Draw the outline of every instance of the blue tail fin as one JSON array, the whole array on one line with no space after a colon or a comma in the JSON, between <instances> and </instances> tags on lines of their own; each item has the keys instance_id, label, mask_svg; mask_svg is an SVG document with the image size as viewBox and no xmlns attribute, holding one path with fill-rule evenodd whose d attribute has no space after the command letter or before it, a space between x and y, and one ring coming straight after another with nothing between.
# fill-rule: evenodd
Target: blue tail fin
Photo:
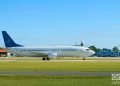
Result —
<instances>
[{"instance_id":1,"label":"blue tail fin","mask_svg":"<svg viewBox=\"0 0 120 86\"><path fill-rule=\"evenodd\" d=\"M2 31L2 33L4 41L6 47L22 47L23 45L16 44L12 38L10 37L6 31Z\"/></svg>"}]
</instances>

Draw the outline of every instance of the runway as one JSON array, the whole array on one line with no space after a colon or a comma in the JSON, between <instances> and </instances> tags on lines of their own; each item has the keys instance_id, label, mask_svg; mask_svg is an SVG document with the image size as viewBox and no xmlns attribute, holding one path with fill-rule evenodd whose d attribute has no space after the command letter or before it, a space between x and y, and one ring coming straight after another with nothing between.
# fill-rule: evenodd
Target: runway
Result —
<instances>
[{"instance_id":1,"label":"runway","mask_svg":"<svg viewBox=\"0 0 120 86\"><path fill-rule=\"evenodd\" d=\"M91 77L98 76L111 76L113 74L120 74L120 72L73 72L69 71L71 72L66 72L52 71L49 72L45 71L0 71L0 75L3 76L7 76L5 75L10 76L15 75L20 76L25 75L38 76L45 76L49 75L54 76L93 76Z\"/></svg>"},{"instance_id":2,"label":"runway","mask_svg":"<svg viewBox=\"0 0 120 86\"><path fill-rule=\"evenodd\" d=\"M4 57L0 57L0 62L120 62L120 57L116 58L112 57L108 58L104 57L92 57L88 58L85 60L84 60L81 58L75 58L77 57L73 58L67 58L69 57L58 59L60 58L56 59L52 59L48 61L44 61L40 59L42 58L34 57L9 57L11 58Z\"/></svg>"}]
</instances>

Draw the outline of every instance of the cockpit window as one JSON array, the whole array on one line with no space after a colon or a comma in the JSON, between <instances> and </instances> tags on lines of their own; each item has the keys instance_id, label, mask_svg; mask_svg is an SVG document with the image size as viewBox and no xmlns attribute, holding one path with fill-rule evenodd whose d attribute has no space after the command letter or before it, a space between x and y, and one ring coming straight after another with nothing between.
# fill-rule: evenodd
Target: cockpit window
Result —
<instances>
[{"instance_id":1,"label":"cockpit window","mask_svg":"<svg viewBox=\"0 0 120 86\"><path fill-rule=\"evenodd\" d=\"M91 49L86 49L86 51L89 51Z\"/></svg>"}]
</instances>

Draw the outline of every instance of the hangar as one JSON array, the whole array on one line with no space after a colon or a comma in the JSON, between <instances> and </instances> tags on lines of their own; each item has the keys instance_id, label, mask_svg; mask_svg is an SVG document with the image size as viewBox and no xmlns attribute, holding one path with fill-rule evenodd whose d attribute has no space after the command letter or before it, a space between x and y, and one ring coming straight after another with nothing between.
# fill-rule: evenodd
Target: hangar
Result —
<instances>
[{"instance_id":1,"label":"hangar","mask_svg":"<svg viewBox=\"0 0 120 86\"><path fill-rule=\"evenodd\" d=\"M6 57L7 55L7 51L4 49L0 49L0 57Z\"/></svg>"}]
</instances>

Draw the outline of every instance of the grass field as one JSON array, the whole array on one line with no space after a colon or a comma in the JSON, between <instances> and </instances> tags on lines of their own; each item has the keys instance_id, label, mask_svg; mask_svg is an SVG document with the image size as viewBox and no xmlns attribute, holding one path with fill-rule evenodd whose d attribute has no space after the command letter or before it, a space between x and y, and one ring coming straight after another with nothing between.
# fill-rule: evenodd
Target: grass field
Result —
<instances>
[{"instance_id":1,"label":"grass field","mask_svg":"<svg viewBox=\"0 0 120 86\"><path fill-rule=\"evenodd\" d=\"M111 86L111 81L110 77L86 77L70 76L0 76L0 86Z\"/></svg>"},{"instance_id":2,"label":"grass field","mask_svg":"<svg viewBox=\"0 0 120 86\"><path fill-rule=\"evenodd\" d=\"M117 70L119 73L120 69L120 59L112 59L110 58L109 60L105 59L106 60L99 59L101 60L94 59L96 60L90 59L83 61L79 59L81 61L78 61L75 59L71 61L62 61L61 59L59 60L41 61L41 59L37 58L0 58L0 71L112 71L116 72ZM52 75L44 76L23 76L25 75L17 76L7 76L3 75L5 76L0 76L0 86L111 86L112 84L112 82L111 77L89 77L71 76L51 76Z\"/></svg>"}]
</instances>

